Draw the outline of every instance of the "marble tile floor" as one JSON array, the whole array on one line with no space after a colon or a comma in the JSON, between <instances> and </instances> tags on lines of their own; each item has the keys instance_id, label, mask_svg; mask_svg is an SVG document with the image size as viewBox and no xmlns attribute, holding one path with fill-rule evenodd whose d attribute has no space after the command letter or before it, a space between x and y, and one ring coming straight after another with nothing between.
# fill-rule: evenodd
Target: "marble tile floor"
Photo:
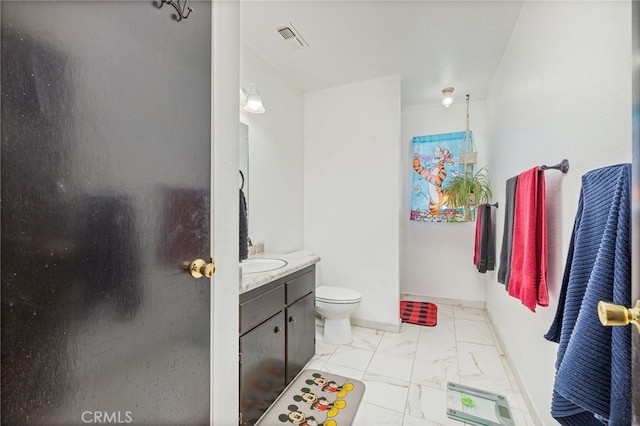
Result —
<instances>
[{"instance_id":1,"label":"marble tile floor","mask_svg":"<svg viewBox=\"0 0 640 426\"><path fill-rule=\"evenodd\" d=\"M483 310L438 304L438 324L434 328L403 323L399 333L353 327L354 341L346 345L332 345L321 342L321 329L317 330L316 354L307 367L360 380L366 384L366 390L354 422L354 426L374 426L383 425L406 426L441 425L463 426L462 422L450 419L446 416L446 386L449 381L501 394L507 397L516 426L535 425L500 346L495 339Z\"/></svg>"}]
</instances>

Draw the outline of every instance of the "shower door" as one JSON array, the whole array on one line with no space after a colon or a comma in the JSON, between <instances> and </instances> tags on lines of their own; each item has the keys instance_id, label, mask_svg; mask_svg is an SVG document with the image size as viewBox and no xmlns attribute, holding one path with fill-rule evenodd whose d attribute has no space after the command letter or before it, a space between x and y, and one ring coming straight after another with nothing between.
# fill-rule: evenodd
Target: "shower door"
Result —
<instances>
[{"instance_id":1,"label":"shower door","mask_svg":"<svg viewBox=\"0 0 640 426\"><path fill-rule=\"evenodd\" d=\"M189 2L194 11L180 21L172 5L148 1L113 2L109 1L2 1L0 5L1 31L1 226L1 338L1 421L8 425L84 424L91 423L173 424L209 424L210 400L210 279L194 279L185 269L186 263L198 258L209 259L211 148L211 3Z\"/></svg>"}]
</instances>

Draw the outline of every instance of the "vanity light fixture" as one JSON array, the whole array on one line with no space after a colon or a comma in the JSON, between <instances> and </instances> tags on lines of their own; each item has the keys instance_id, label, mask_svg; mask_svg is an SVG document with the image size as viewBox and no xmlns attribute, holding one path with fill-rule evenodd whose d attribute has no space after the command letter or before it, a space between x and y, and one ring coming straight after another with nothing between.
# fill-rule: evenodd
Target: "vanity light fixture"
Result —
<instances>
[{"instance_id":1,"label":"vanity light fixture","mask_svg":"<svg viewBox=\"0 0 640 426\"><path fill-rule=\"evenodd\" d=\"M262 102L261 96L258 91L256 87L255 83L251 83L247 92L241 89L241 104L245 111L252 113L264 113L265 109Z\"/></svg>"},{"instance_id":2,"label":"vanity light fixture","mask_svg":"<svg viewBox=\"0 0 640 426\"><path fill-rule=\"evenodd\" d=\"M441 101L443 106L447 108L453 103L454 97L453 93L454 89L453 87L447 87L442 90L442 92Z\"/></svg>"}]
</instances>

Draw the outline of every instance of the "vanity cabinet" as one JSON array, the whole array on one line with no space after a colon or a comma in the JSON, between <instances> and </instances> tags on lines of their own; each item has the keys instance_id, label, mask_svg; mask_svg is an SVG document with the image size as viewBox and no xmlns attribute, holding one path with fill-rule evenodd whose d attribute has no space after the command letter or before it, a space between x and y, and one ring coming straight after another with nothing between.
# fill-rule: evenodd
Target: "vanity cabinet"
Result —
<instances>
[{"instance_id":1,"label":"vanity cabinet","mask_svg":"<svg viewBox=\"0 0 640 426\"><path fill-rule=\"evenodd\" d=\"M295 377L315 354L315 315L309 315L309 312L315 312L315 293L310 293L286 308L287 330L286 361L286 378L287 384L295 378Z\"/></svg>"},{"instance_id":2,"label":"vanity cabinet","mask_svg":"<svg viewBox=\"0 0 640 426\"><path fill-rule=\"evenodd\" d=\"M268 408L283 390L315 354L315 264L240 295L240 321L239 325L240 337L240 384L239 403L241 424L253 425Z\"/></svg>"}]
</instances>

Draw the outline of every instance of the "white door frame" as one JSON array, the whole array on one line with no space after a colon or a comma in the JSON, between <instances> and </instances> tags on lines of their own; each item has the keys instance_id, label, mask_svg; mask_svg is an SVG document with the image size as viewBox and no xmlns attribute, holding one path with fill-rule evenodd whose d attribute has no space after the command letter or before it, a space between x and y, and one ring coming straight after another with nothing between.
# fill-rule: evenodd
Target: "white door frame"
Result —
<instances>
[{"instance_id":1,"label":"white door frame","mask_svg":"<svg viewBox=\"0 0 640 426\"><path fill-rule=\"evenodd\" d=\"M239 87L239 2L235 0L213 0L212 15L212 169L212 222L212 252L217 268L212 280L211 315L211 408L210 421L212 425L238 425L239 359L238 318L239 306L239 210L238 189Z\"/></svg>"}]
</instances>

